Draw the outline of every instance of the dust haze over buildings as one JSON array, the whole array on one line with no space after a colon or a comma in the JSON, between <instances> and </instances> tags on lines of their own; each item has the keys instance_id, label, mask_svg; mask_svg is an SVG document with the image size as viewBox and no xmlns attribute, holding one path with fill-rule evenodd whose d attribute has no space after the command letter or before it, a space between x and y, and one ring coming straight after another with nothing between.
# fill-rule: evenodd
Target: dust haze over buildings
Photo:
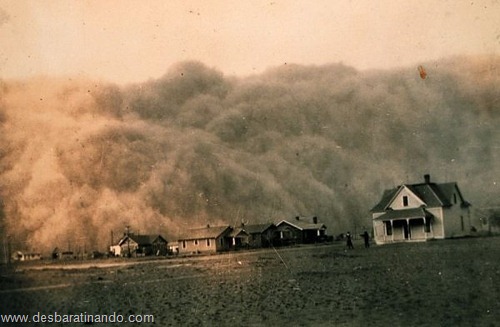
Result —
<instances>
[{"instance_id":1,"label":"dust haze over buildings","mask_svg":"<svg viewBox=\"0 0 500 327\"><path fill-rule=\"evenodd\" d=\"M477 206L498 205L500 194L500 130L500 57L456 57L421 64L427 75L423 79L416 67L387 70L362 71L340 64L318 66L284 65L254 76L243 78L227 77L217 70L198 62L183 62L171 67L163 77L138 84L120 86L86 80L42 78L1 82L0 119L1 125L0 174L1 216L4 236L9 235L20 247L48 249L74 242L101 249L109 243L110 230L118 234L129 224L135 231L173 236L183 229L207 224L274 221L299 215L317 215L334 235L354 227L370 227L368 211L384 190L404 182L414 182L429 172L436 181L458 181L467 201Z\"/></svg>"}]
</instances>

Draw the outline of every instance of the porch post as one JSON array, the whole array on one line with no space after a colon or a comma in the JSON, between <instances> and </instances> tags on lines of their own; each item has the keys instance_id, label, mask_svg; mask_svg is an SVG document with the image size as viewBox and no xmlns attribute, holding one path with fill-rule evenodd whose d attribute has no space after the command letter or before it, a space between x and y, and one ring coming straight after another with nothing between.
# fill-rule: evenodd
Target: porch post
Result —
<instances>
[{"instance_id":1,"label":"porch post","mask_svg":"<svg viewBox=\"0 0 500 327\"><path fill-rule=\"evenodd\" d=\"M427 220L424 215L424 237L427 241Z\"/></svg>"},{"instance_id":2,"label":"porch post","mask_svg":"<svg viewBox=\"0 0 500 327\"><path fill-rule=\"evenodd\" d=\"M391 241L394 242L394 232L393 225L393 221L391 218L390 222L391 226Z\"/></svg>"},{"instance_id":3,"label":"porch post","mask_svg":"<svg viewBox=\"0 0 500 327\"><path fill-rule=\"evenodd\" d=\"M424 223L423 225L424 233L424 237L426 241L427 239L426 224L426 218L424 215L423 219Z\"/></svg>"},{"instance_id":4,"label":"porch post","mask_svg":"<svg viewBox=\"0 0 500 327\"><path fill-rule=\"evenodd\" d=\"M410 226L409 222L410 220L411 219L407 218L406 217L407 227L408 240L411 240L411 235Z\"/></svg>"}]
</instances>

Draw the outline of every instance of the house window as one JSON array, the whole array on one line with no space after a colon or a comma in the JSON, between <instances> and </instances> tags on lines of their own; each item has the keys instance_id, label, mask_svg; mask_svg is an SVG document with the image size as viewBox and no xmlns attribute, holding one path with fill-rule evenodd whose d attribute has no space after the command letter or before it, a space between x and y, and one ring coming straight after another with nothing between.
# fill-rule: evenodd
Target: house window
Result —
<instances>
[{"instance_id":1,"label":"house window","mask_svg":"<svg viewBox=\"0 0 500 327\"><path fill-rule=\"evenodd\" d=\"M392 236L392 226L390 221L386 221L388 222L385 222L386 228L386 235L390 236L391 234Z\"/></svg>"},{"instance_id":2,"label":"house window","mask_svg":"<svg viewBox=\"0 0 500 327\"><path fill-rule=\"evenodd\" d=\"M406 207L408 206L408 196L403 196L403 206Z\"/></svg>"},{"instance_id":3,"label":"house window","mask_svg":"<svg viewBox=\"0 0 500 327\"><path fill-rule=\"evenodd\" d=\"M454 202L454 204L457 204L457 195L455 194L453 194Z\"/></svg>"},{"instance_id":4,"label":"house window","mask_svg":"<svg viewBox=\"0 0 500 327\"><path fill-rule=\"evenodd\" d=\"M186 248L186 241L182 241L182 248Z\"/></svg>"},{"instance_id":5,"label":"house window","mask_svg":"<svg viewBox=\"0 0 500 327\"><path fill-rule=\"evenodd\" d=\"M198 240L194 240L194 245L198 245Z\"/></svg>"},{"instance_id":6,"label":"house window","mask_svg":"<svg viewBox=\"0 0 500 327\"><path fill-rule=\"evenodd\" d=\"M210 239L207 239L206 241L207 247L210 247Z\"/></svg>"}]
</instances>

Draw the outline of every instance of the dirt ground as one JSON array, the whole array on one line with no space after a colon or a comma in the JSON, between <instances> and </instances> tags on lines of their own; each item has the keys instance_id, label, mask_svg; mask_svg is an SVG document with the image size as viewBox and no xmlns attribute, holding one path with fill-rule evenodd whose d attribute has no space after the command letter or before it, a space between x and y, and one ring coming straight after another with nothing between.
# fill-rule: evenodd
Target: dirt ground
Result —
<instances>
[{"instance_id":1,"label":"dirt ground","mask_svg":"<svg viewBox=\"0 0 500 327\"><path fill-rule=\"evenodd\" d=\"M490 237L375 246L365 249L361 241L355 242L355 250L346 250L343 243L231 253L194 258L175 259L135 260L113 259L88 261L83 264L20 264L10 268L4 266L0 278L0 314L49 314L55 312L61 314L120 314L124 316L142 314L154 315L155 322L134 325L150 326L498 326L500 319L500 237Z\"/></svg>"}]
</instances>

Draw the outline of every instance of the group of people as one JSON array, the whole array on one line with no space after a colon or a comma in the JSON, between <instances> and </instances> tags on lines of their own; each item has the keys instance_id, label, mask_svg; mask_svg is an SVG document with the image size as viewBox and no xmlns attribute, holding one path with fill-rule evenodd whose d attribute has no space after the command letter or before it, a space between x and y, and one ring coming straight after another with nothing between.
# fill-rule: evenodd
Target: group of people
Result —
<instances>
[{"instance_id":1,"label":"group of people","mask_svg":"<svg viewBox=\"0 0 500 327\"><path fill-rule=\"evenodd\" d=\"M360 235L364 240L364 244L365 248L369 248L370 244L370 239L369 235L367 231L364 232L364 233ZM350 233L351 232L347 232L346 237L346 244L348 249L354 249L353 243L352 241L352 237Z\"/></svg>"}]
</instances>

